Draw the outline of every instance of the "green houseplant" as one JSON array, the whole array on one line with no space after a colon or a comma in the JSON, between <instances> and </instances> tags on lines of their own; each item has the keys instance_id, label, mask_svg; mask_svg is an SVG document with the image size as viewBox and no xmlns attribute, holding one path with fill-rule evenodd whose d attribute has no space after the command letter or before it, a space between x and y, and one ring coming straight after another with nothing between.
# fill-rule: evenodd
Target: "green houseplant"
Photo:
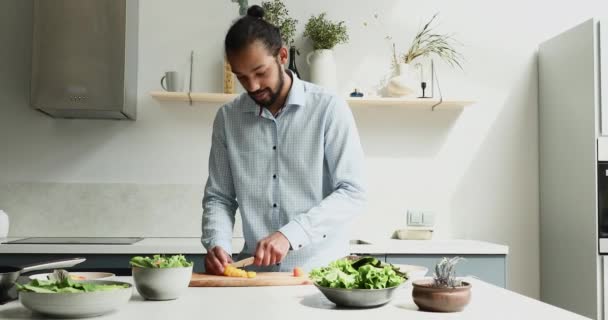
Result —
<instances>
[{"instance_id":1,"label":"green houseplant","mask_svg":"<svg viewBox=\"0 0 608 320\"><path fill-rule=\"evenodd\" d=\"M294 19L289 16L289 11L281 0L272 0L270 1L264 1L260 4L264 10L264 20L265 20L279 28L283 42L287 46L291 47L294 43L296 28L298 20Z\"/></svg>"},{"instance_id":2,"label":"green houseplant","mask_svg":"<svg viewBox=\"0 0 608 320\"><path fill-rule=\"evenodd\" d=\"M459 257L447 258L443 257L436 265L433 279L426 279L414 281L412 294L414 302L421 310L437 312L451 312L462 311L469 302L471 295L471 284L455 277L455 267L457 263L463 259Z\"/></svg>"},{"instance_id":3,"label":"green houseplant","mask_svg":"<svg viewBox=\"0 0 608 320\"><path fill-rule=\"evenodd\" d=\"M281 0L262 1L261 5L264 10L264 20L265 20L279 28L283 44L289 47L289 61L288 68L296 74L300 79L300 75L295 62L295 56L300 53L294 45L296 29L298 20L294 19L289 16L289 11Z\"/></svg>"},{"instance_id":4,"label":"green houseplant","mask_svg":"<svg viewBox=\"0 0 608 320\"><path fill-rule=\"evenodd\" d=\"M332 91L336 91L336 67L332 49L338 44L342 43L346 43L349 39L346 26L344 21L336 22L331 21L326 17L326 13L322 13L316 16L311 16L305 26L304 36L311 40L314 50L308 54L306 59L310 67L310 81L324 87Z\"/></svg>"},{"instance_id":5,"label":"green houseplant","mask_svg":"<svg viewBox=\"0 0 608 320\"><path fill-rule=\"evenodd\" d=\"M314 50L327 49L333 49L337 44L346 43L349 39L346 26L344 21L337 22L333 22L327 19L326 13L322 13L317 16L311 16L305 26L304 36L309 38L312 41Z\"/></svg>"}]
</instances>

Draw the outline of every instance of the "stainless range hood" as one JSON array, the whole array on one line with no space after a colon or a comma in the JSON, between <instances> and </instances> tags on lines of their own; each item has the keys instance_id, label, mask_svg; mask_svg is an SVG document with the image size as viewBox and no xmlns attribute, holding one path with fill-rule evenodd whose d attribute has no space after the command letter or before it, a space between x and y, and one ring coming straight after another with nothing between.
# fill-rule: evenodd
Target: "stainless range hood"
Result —
<instances>
[{"instance_id":1,"label":"stainless range hood","mask_svg":"<svg viewBox=\"0 0 608 320\"><path fill-rule=\"evenodd\" d=\"M34 0L33 48L32 59L31 99L32 107L53 117L68 118L136 119L137 85L137 58L138 0Z\"/></svg>"}]
</instances>

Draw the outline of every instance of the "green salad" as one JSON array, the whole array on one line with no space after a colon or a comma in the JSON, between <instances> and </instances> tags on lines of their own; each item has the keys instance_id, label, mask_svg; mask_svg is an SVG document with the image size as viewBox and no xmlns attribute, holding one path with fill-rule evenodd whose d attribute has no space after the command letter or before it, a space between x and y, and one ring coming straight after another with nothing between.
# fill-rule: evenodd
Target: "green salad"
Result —
<instances>
[{"instance_id":1,"label":"green salad","mask_svg":"<svg viewBox=\"0 0 608 320\"><path fill-rule=\"evenodd\" d=\"M314 269L309 274L310 278L318 285L323 287L355 289L380 289L398 286L408 279L407 273L400 272L398 268L390 264L384 264L377 259L372 257L363 257L355 260L342 259L331 262L328 266Z\"/></svg>"},{"instance_id":2,"label":"green salad","mask_svg":"<svg viewBox=\"0 0 608 320\"><path fill-rule=\"evenodd\" d=\"M19 291L42 293L78 293L85 292L106 291L125 288L129 288L129 284L119 284L115 285L101 284L90 282L74 282L69 277L58 280L43 280L35 279L28 283L23 285L15 283L16 286Z\"/></svg>"},{"instance_id":3,"label":"green salad","mask_svg":"<svg viewBox=\"0 0 608 320\"><path fill-rule=\"evenodd\" d=\"M185 256L181 255L175 255L168 257L163 256L165 255L154 255L152 258L148 257L134 256L130 261L130 265L135 267L146 268L170 268L189 267L193 265L193 263L186 260Z\"/></svg>"}]
</instances>

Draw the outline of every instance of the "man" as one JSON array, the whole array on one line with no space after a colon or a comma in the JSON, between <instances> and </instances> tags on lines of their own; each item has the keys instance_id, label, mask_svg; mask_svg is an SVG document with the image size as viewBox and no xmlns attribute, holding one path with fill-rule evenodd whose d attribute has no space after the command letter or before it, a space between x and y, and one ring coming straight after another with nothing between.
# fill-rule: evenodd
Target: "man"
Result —
<instances>
[{"instance_id":1,"label":"man","mask_svg":"<svg viewBox=\"0 0 608 320\"><path fill-rule=\"evenodd\" d=\"M203 200L202 242L206 249L205 268L207 273L222 274L225 265L231 262L231 241L236 209L240 208L245 244L240 257L255 256L254 269L266 271L290 271L297 265L305 270L322 265L348 254L347 224L356 215L362 212L366 201L362 176L363 155L355 123L351 112L345 101L315 85L302 81L284 68L287 58L287 49L283 47L278 29L262 19L263 11L259 6L251 6L247 15L233 24L227 34L225 41L226 56L236 77L247 92L221 108L214 121L209 162L209 174Z\"/></svg>"}]
</instances>

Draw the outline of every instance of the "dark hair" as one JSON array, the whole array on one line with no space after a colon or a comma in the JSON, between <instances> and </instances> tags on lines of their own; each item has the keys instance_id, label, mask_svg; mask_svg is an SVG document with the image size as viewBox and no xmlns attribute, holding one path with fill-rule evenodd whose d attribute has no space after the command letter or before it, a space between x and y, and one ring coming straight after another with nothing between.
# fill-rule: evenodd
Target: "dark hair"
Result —
<instances>
[{"instance_id":1,"label":"dark hair","mask_svg":"<svg viewBox=\"0 0 608 320\"><path fill-rule=\"evenodd\" d=\"M263 19L264 13L264 9L256 4L248 8L247 14L236 21L229 29L225 39L225 50L226 54L237 52L245 48L252 43L256 41L260 41L272 55L276 56L282 46L282 40L280 31L277 27Z\"/></svg>"}]
</instances>

